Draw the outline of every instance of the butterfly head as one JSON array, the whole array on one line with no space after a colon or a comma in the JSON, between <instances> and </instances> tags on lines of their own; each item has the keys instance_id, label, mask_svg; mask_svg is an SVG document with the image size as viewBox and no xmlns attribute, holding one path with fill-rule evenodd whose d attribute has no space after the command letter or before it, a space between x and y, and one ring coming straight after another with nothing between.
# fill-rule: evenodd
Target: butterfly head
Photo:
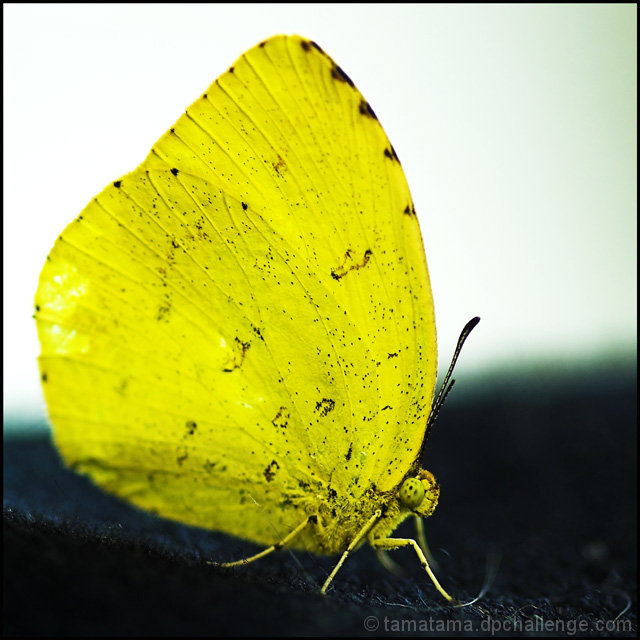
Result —
<instances>
[{"instance_id":1,"label":"butterfly head","mask_svg":"<svg viewBox=\"0 0 640 640\"><path fill-rule=\"evenodd\" d=\"M418 515L425 517L431 515L437 505L439 494L439 485L432 474L428 471L424 470L420 470L417 474L406 478L400 486L398 495L400 503L405 507Z\"/></svg>"}]
</instances>

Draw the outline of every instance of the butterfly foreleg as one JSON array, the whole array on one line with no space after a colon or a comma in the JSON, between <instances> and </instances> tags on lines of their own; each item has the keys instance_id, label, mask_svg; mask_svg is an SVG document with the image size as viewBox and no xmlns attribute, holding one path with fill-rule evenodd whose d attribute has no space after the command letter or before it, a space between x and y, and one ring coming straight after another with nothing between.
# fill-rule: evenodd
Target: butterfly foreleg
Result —
<instances>
[{"instance_id":1,"label":"butterfly foreleg","mask_svg":"<svg viewBox=\"0 0 640 640\"><path fill-rule=\"evenodd\" d=\"M325 594L327 589L340 568L348 556L357 546L364 536L368 533L371 528L381 517L381 511L377 510L352 540L347 548L343 553L340 559L329 576L326 580L321 589L321 593Z\"/></svg>"},{"instance_id":2,"label":"butterfly foreleg","mask_svg":"<svg viewBox=\"0 0 640 640\"><path fill-rule=\"evenodd\" d=\"M207 561L207 564L222 567L231 567L245 565L255 561L275 551L284 547L299 534L304 529L310 524L317 524L317 515L312 515L307 518L281 540L260 552L252 556L231 562L217 562Z\"/></svg>"},{"instance_id":3,"label":"butterfly foreleg","mask_svg":"<svg viewBox=\"0 0 640 640\"><path fill-rule=\"evenodd\" d=\"M456 600L446 592L437 579L430 567L426 557L422 550L416 541L412 539L396 538L375 538L371 537L369 541L372 547L377 550L391 550L409 546L413 548L419 559L420 563L427 573L437 589L443 596L448 601L453 604L457 604Z\"/></svg>"},{"instance_id":4,"label":"butterfly foreleg","mask_svg":"<svg viewBox=\"0 0 640 640\"><path fill-rule=\"evenodd\" d=\"M438 570L438 564L430 550L426 538L424 526L424 520L422 516L416 514L414 517L414 522L415 524L417 541L425 556L429 564L433 570Z\"/></svg>"}]
</instances>

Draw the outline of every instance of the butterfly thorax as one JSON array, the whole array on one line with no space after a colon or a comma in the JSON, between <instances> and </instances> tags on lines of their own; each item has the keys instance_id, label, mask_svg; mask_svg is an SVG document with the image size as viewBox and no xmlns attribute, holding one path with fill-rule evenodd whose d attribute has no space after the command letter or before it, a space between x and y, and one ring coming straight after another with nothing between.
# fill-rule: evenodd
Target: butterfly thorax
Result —
<instances>
[{"instance_id":1,"label":"butterfly thorax","mask_svg":"<svg viewBox=\"0 0 640 640\"><path fill-rule=\"evenodd\" d=\"M382 513L358 547L368 540L387 537L409 516L413 514L425 517L431 515L435 509L439 495L439 486L432 474L424 469L404 479L399 486L390 491L379 491L375 485L370 486L355 502L336 495L317 503L317 520L292 546L323 555L331 555L343 552L360 533L377 511Z\"/></svg>"}]
</instances>

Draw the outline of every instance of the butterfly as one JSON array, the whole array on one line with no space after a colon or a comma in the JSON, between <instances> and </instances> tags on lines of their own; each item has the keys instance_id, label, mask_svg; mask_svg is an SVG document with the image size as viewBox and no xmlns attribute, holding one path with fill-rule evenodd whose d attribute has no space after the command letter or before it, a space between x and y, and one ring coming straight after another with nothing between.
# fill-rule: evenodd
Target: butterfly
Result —
<instances>
[{"instance_id":1,"label":"butterfly","mask_svg":"<svg viewBox=\"0 0 640 640\"><path fill-rule=\"evenodd\" d=\"M244 564L283 546L343 556L321 589L324 593L349 553L366 542L380 551L410 546L444 598L454 600L439 584L418 541L390 535L405 518L429 516L436 507L440 489L433 475L420 467L436 383L437 356L434 306L418 219L400 161L371 107L348 76L316 43L298 36L275 36L247 51L192 104L136 169L108 185L59 236L42 269L35 299L35 316L41 347L39 368L55 442L68 466L124 500L169 519L227 533L267 546L263 552L233 564Z\"/></svg>"}]
</instances>

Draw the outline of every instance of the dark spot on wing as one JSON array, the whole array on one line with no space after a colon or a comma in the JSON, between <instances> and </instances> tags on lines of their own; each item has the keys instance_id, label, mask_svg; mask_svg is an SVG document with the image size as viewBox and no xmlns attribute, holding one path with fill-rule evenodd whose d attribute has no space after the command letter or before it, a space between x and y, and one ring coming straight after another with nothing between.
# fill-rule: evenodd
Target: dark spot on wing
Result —
<instances>
[{"instance_id":1,"label":"dark spot on wing","mask_svg":"<svg viewBox=\"0 0 640 640\"><path fill-rule=\"evenodd\" d=\"M114 387L115 392L121 395L125 396L128 388L129 382L128 378L123 378L120 383L117 387Z\"/></svg>"},{"instance_id":2,"label":"dark spot on wing","mask_svg":"<svg viewBox=\"0 0 640 640\"><path fill-rule=\"evenodd\" d=\"M116 180L113 184L116 188L120 188L121 186L121 182L119 179L117 182Z\"/></svg>"},{"instance_id":3,"label":"dark spot on wing","mask_svg":"<svg viewBox=\"0 0 640 640\"><path fill-rule=\"evenodd\" d=\"M177 168L173 168L172 167L171 172L174 176L177 176L179 171L178 170Z\"/></svg>"},{"instance_id":4,"label":"dark spot on wing","mask_svg":"<svg viewBox=\"0 0 640 640\"><path fill-rule=\"evenodd\" d=\"M228 360L227 365L223 368L223 372L231 372L239 367L243 364L245 356L251 344L250 342L244 342L237 337L235 337L233 348L233 352L231 356Z\"/></svg>"},{"instance_id":5,"label":"dark spot on wing","mask_svg":"<svg viewBox=\"0 0 640 640\"><path fill-rule=\"evenodd\" d=\"M377 120L377 116L367 101L363 99L359 105L359 112L363 115L370 117Z\"/></svg>"},{"instance_id":6,"label":"dark spot on wing","mask_svg":"<svg viewBox=\"0 0 640 640\"><path fill-rule=\"evenodd\" d=\"M159 306L157 312L156 319L159 321L164 321L168 322L168 316L171 310L171 306L167 301L167 304Z\"/></svg>"},{"instance_id":7,"label":"dark spot on wing","mask_svg":"<svg viewBox=\"0 0 640 640\"><path fill-rule=\"evenodd\" d=\"M339 280L353 270L364 268L367 264L372 254L372 250L368 249L364 253L362 261L359 263L355 263L353 259L351 250L347 250L345 253L345 258L340 266L331 270L332 279Z\"/></svg>"},{"instance_id":8,"label":"dark spot on wing","mask_svg":"<svg viewBox=\"0 0 640 640\"><path fill-rule=\"evenodd\" d=\"M280 173L280 169L286 167L286 164L283 158L279 155L278 154L278 159L276 163L272 163L273 168L274 168L277 173Z\"/></svg>"},{"instance_id":9,"label":"dark spot on wing","mask_svg":"<svg viewBox=\"0 0 640 640\"><path fill-rule=\"evenodd\" d=\"M335 400L331 399L324 398L316 403L316 409L322 417L326 416L329 412L333 410L335 406Z\"/></svg>"},{"instance_id":10,"label":"dark spot on wing","mask_svg":"<svg viewBox=\"0 0 640 640\"><path fill-rule=\"evenodd\" d=\"M385 148L384 152L384 156L399 163L400 164L399 158L398 157L392 145L391 144L389 148Z\"/></svg>"},{"instance_id":11,"label":"dark spot on wing","mask_svg":"<svg viewBox=\"0 0 640 640\"><path fill-rule=\"evenodd\" d=\"M274 459L265 469L263 473L265 478L267 482L271 482L274 478L276 473L279 468L278 464Z\"/></svg>"},{"instance_id":12,"label":"dark spot on wing","mask_svg":"<svg viewBox=\"0 0 640 640\"><path fill-rule=\"evenodd\" d=\"M186 452L182 455L177 457L176 460L176 461L179 466L182 466L184 462L188 459L188 455Z\"/></svg>"},{"instance_id":13,"label":"dark spot on wing","mask_svg":"<svg viewBox=\"0 0 640 640\"><path fill-rule=\"evenodd\" d=\"M272 420L272 424L277 427L283 428L283 429L287 427L290 416L289 412L287 408L283 406L281 406L278 411L276 415Z\"/></svg>"},{"instance_id":14,"label":"dark spot on wing","mask_svg":"<svg viewBox=\"0 0 640 640\"><path fill-rule=\"evenodd\" d=\"M356 87L352 81L349 77L340 66L334 64L331 73L332 77L337 80L346 83L353 88Z\"/></svg>"},{"instance_id":15,"label":"dark spot on wing","mask_svg":"<svg viewBox=\"0 0 640 640\"><path fill-rule=\"evenodd\" d=\"M243 210L247 211L246 210L248 209L248 205L246 203L242 202L241 205L242 203Z\"/></svg>"},{"instance_id":16,"label":"dark spot on wing","mask_svg":"<svg viewBox=\"0 0 640 640\"><path fill-rule=\"evenodd\" d=\"M186 424L187 431L187 435L194 435L196 431L197 427L197 425L195 421L187 421Z\"/></svg>"},{"instance_id":17,"label":"dark spot on wing","mask_svg":"<svg viewBox=\"0 0 640 640\"><path fill-rule=\"evenodd\" d=\"M347 461L351 459L352 453L352 444L350 444L347 454L346 453L345 457Z\"/></svg>"}]
</instances>

